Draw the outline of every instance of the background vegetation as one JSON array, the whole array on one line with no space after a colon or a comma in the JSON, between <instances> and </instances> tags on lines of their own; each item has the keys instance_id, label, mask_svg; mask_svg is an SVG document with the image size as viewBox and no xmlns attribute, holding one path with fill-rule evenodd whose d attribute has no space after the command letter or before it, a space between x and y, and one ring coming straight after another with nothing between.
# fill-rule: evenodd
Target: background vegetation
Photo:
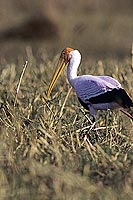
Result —
<instances>
[{"instance_id":1,"label":"background vegetation","mask_svg":"<svg viewBox=\"0 0 133 200\"><path fill-rule=\"evenodd\" d=\"M133 122L118 111L99 112L97 120L97 129L99 133L98 142L96 139L96 131L89 115L81 106L77 100L74 92L68 84L65 69L53 92L50 100L46 98L46 92L58 59L60 51L66 46L71 46L79 49L82 53L83 59L78 73L85 74L110 75L120 81L123 86L132 98L133 84L133 70L131 63L130 51L132 40L133 21L132 10L132 1L111 1L111 4L104 1L48 1L50 2L34 1L13 1L1 1L0 44L1 42L0 59L0 151L0 199L78 199L109 200L107 199L120 200L132 200L132 144ZM28 60L28 65L25 71L17 96L16 95L17 88L23 68L23 64ZM127 111L133 115L133 110ZM38 35L38 31L43 34Z\"/></svg>"},{"instance_id":2,"label":"background vegetation","mask_svg":"<svg viewBox=\"0 0 133 200\"><path fill-rule=\"evenodd\" d=\"M9 60L19 59L21 54L26 57L26 47L30 45L37 56L42 49L52 56L58 53L62 49L67 46L71 46L80 49L85 59L94 58L94 60L110 57L122 59L130 55L130 49L132 41L133 23L133 4L132 0L118 0L117 2L113 0L110 2L103 0L75 0L53 0L47 1L37 0L31 0L27 1L23 0L0 0L0 43L1 47L0 53L1 57L6 56Z\"/></svg>"}]
</instances>

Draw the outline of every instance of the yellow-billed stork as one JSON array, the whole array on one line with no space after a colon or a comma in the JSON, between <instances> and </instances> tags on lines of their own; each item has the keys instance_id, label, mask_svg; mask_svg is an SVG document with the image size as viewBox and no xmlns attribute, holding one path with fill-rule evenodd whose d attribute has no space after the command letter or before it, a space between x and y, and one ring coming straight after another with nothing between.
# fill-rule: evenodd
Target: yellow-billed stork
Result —
<instances>
[{"instance_id":1,"label":"yellow-billed stork","mask_svg":"<svg viewBox=\"0 0 133 200\"><path fill-rule=\"evenodd\" d=\"M54 86L57 80L65 66L67 66L67 77L70 84L74 89L81 104L85 109L89 110L92 117L95 122L97 110L106 110L110 109L111 110L120 108L122 112L129 116L132 120L133 118L133 117L121 108L129 108L133 106L133 102L121 85L118 81L113 78L109 76L101 76L85 75L77 76L77 71L80 64L81 59L81 55L79 51L72 48L65 48L61 53L59 61L56 69L48 89L47 95L48 99Z\"/></svg>"}]
</instances>

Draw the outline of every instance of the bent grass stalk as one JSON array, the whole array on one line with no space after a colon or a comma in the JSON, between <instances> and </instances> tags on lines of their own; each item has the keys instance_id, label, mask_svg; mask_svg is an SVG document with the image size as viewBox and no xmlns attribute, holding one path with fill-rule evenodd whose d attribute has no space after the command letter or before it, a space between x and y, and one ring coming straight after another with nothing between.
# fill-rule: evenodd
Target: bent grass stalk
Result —
<instances>
[{"instance_id":1,"label":"bent grass stalk","mask_svg":"<svg viewBox=\"0 0 133 200\"><path fill-rule=\"evenodd\" d=\"M23 77L26 69L28 65L28 61L26 61L23 68L19 81L17 86L15 98L14 103L14 108L16 106L17 98L17 97L20 87L22 80Z\"/></svg>"}]
</instances>

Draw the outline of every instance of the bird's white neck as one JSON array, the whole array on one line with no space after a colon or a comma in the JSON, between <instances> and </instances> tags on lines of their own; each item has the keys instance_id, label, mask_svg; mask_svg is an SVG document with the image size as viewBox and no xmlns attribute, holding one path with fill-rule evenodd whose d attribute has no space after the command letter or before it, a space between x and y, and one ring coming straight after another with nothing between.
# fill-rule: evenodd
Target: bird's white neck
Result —
<instances>
[{"instance_id":1,"label":"bird's white neck","mask_svg":"<svg viewBox=\"0 0 133 200\"><path fill-rule=\"evenodd\" d=\"M70 61L67 67L67 77L69 82L71 86L74 86L74 80L77 76L77 72L81 59L81 55L78 50L73 50L75 51L70 52L70 57L71 55Z\"/></svg>"}]
</instances>

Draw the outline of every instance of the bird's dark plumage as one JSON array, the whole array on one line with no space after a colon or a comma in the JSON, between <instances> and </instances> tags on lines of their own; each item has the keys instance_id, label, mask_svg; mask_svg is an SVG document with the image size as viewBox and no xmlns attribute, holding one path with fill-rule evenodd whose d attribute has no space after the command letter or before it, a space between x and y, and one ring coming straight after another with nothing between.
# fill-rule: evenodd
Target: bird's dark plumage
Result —
<instances>
[{"instance_id":1,"label":"bird's dark plumage","mask_svg":"<svg viewBox=\"0 0 133 200\"><path fill-rule=\"evenodd\" d=\"M133 102L124 89L121 88L117 89L116 88L112 90L100 95L93 97L89 99L88 98L88 103L90 102L92 104L107 103L115 102L119 104L120 106L124 108L128 108L133 107ZM88 104L85 103L79 98L78 97L79 101L84 108L88 110Z\"/></svg>"},{"instance_id":2,"label":"bird's dark plumage","mask_svg":"<svg viewBox=\"0 0 133 200\"><path fill-rule=\"evenodd\" d=\"M112 90L98 96L90 98L89 101L90 102L93 104L102 103L107 103L114 102L118 103L121 107L125 108L129 108L133 106L133 103L131 99L128 95L125 90L121 88L117 89L116 88Z\"/></svg>"}]
</instances>

